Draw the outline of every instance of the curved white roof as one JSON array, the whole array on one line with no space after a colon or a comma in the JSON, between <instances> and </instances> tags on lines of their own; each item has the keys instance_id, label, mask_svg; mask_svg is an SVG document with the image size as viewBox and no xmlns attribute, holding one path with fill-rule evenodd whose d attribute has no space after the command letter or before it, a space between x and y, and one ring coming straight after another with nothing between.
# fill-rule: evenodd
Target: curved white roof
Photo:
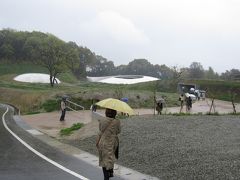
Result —
<instances>
[{"instance_id":1,"label":"curved white roof","mask_svg":"<svg viewBox=\"0 0 240 180\"><path fill-rule=\"evenodd\" d=\"M132 84L144 82L153 81L159 80L158 78L147 76L143 76L129 75L126 75L122 76L115 76L99 77L88 77L89 81L96 82L106 83L113 84Z\"/></svg>"},{"instance_id":2,"label":"curved white roof","mask_svg":"<svg viewBox=\"0 0 240 180\"><path fill-rule=\"evenodd\" d=\"M23 82L36 83L50 83L50 76L48 74L36 73L25 73L27 74L22 74L15 77L14 80L17 81ZM59 79L56 78L57 82L60 83L61 83Z\"/></svg>"}]
</instances>

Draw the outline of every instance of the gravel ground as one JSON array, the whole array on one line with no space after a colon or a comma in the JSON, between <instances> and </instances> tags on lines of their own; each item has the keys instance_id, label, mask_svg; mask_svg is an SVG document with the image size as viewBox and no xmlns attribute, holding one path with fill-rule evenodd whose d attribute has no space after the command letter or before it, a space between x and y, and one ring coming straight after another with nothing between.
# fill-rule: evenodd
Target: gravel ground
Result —
<instances>
[{"instance_id":1,"label":"gravel ground","mask_svg":"<svg viewBox=\"0 0 240 180\"><path fill-rule=\"evenodd\" d=\"M239 179L240 175L240 116L231 116L229 115L221 116L152 116L142 116L121 120L122 126L122 131L120 137L120 158L117 163L147 174L158 177L162 179ZM65 142L97 155L95 144L96 135L82 140L62 140Z\"/></svg>"}]
</instances>

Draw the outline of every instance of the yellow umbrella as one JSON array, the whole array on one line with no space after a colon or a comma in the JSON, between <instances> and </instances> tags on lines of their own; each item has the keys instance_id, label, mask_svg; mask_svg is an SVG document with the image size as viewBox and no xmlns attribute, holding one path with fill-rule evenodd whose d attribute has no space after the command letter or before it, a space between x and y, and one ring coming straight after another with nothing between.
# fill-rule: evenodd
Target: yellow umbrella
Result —
<instances>
[{"instance_id":1,"label":"yellow umbrella","mask_svg":"<svg viewBox=\"0 0 240 180\"><path fill-rule=\"evenodd\" d=\"M135 114L132 108L126 103L117 99L110 98L106 98L108 99L105 99L96 103L96 105L106 108L112 109L120 112L127 113L130 115L134 115Z\"/></svg>"}]
</instances>

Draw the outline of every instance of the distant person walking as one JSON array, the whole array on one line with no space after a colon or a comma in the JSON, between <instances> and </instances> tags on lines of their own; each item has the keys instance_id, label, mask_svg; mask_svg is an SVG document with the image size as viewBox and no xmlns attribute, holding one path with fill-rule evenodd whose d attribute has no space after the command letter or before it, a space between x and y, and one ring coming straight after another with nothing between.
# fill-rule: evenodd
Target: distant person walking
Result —
<instances>
[{"instance_id":1,"label":"distant person walking","mask_svg":"<svg viewBox=\"0 0 240 180\"><path fill-rule=\"evenodd\" d=\"M98 111L97 110L97 105L95 104L93 98L92 101L92 105L90 106L90 110L92 110L94 112ZM100 101L98 100L100 99L96 99L96 102Z\"/></svg>"},{"instance_id":2,"label":"distant person walking","mask_svg":"<svg viewBox=\"0 0 240 180\"><path fill-rule=\"evenodd\" d=\"M105 114L107 118L101 119L99 119L99 129L100 131L97 140L96 144L99 154L99 166L101 166L103 171L104 179L105 180L109 180L110 177L113 177L113 173L114 163L118 158L118 154L119 142L118 135L120 132L120 121L117 119L115 119L117 112L118 111L110 109L106 108Z\"/></svg>"},{"instance_id":3,"label":"distant person walking","mask_svg":"<svg viewBox=\"0 0 240 180\"><path fill-rule=\"evenodd\" d=\"M97 110L97 105L95 103L94 105L92 101L92 106L91 104L90 109L92 112L96 112Z\"/></svg>"},{"instance_id":4,"label":"distant person walking","mask_svg":"<svg viewBox=\"0 0 240 180\"><path fill-rule=\"evenodd\" d=\"M165 101L164 96L160 96L162 97L156 99L155 102L156 104L156 108L158 115L162 114L163 107L166 102Z\"/></svg>"},{"instance_id":5,"label":"distant person walking","mask_svg":"<svg viewBox=\"0 0 240 180\"><path fill-rule=\"evenodd\" d=\"M164 97L162 95L162 97L156 100L156 109L158 113L158 115L161 115L162 113L163 108L165 101Z\"/></svg>"},{"instance_id":6,"label":"distant person walking","mask_svg":"<svg viewBox=\"0 0 240 180\"><path fill-rule=\"evenodd\" d=\"M163 103L161 102L157 102L157 106L156 109L158 113L158 115L161 115L162 113L163 107Z\"/></svg>"},{"instance_id":7,"label":"distant person walking","mask_svg":"<svg viewBox=\"0 0 240 180\"><path fill-rule=\"evenodd\" d=\"M186 112L189 112L191 110L192 106L192 98L190 96L186 98Z\"/></svg>"},{"instance_id":8,"label":"distant person walking","mask_svg":"<svg viewBox=\"0 0 240 180\"><path fill-rule=\"evenodd\" d=\"M92 104L90 108L93 112L96 112L97 111L97 107L96 104Z\"/></svg>"},{"instance_id":9,"label":"distant person walking","mask_svg":"<svg viewBox=\"0 0 240 180\"><path fill-rule=\"evenodd\" d=\"M180 104L180 112L181 114L184 104L184 95L182 93L179 98Z\"/></svg>"},{"instance_id":10,"label":"distant person walking","mask_svg":"<svg viewBox=\"0 0 240 180\"><path fill-rule=\"evenodd\" d=\"M66 99L64 96L61 101L61 105L60 103L61 107L61 114L60 121L65 121L66 107Z\"/></svg>"}]
</instances>

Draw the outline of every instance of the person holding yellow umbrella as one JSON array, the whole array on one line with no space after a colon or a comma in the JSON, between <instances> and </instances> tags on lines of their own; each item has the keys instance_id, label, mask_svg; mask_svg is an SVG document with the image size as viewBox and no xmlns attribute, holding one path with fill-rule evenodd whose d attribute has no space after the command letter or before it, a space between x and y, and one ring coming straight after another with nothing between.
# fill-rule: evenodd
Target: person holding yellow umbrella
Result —
<instances>
[{"instance_id":1,"label":"person holding yellow umbrella","mask_svg":"<svg viewBox=\"0 0 240 180\"><path fill-rule=\"evenodd\" d=\"M130 114L128 115L133 115L134 111L126 103L116 99L109 98L96 103L96 105L106 108L105 112L106 118L103 118L99 119L99 133L97 139L96 144L99 154L99 166L101 166L103 171L104 179L105 180L109 180L110 177L113 177L113 173L114 163L118 158L118 156L119 140L118 135L121 131L120 123L119 119L116 119L117 111L118 111Z\"/></svg>"}]
</instances>

